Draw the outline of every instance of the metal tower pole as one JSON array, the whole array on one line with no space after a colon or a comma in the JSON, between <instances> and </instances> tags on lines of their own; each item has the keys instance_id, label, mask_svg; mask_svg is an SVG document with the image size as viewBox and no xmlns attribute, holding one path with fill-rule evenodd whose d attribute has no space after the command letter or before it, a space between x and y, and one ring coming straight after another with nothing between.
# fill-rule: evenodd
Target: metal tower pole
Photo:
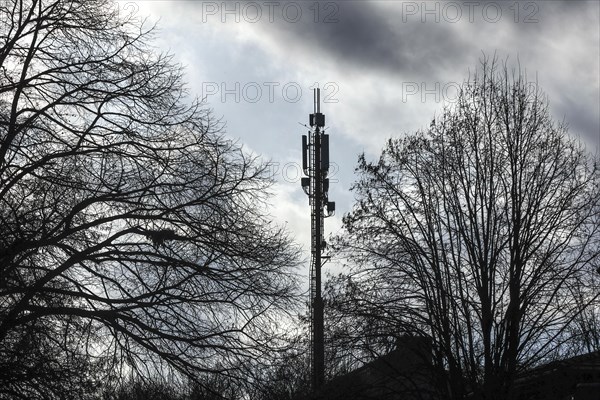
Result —
<instances>
[{"instance_id":1,"label":"metal tower pole","mask_svg":"<svg viewBox=\"0 0 600 400\"><path fill-rule=\"evenodd\" d=\"M333 215L336 203L328 201L328 195L329 181L327 177L329 166L329 139L328 135L321 133L325 123L325 117L320 111L320 91L317 87L314 92L314 113L309 116L311 129L308 136L303 136L303 170L308 177L302 179L302 185L305 191L309 196L309 202L311 206L311 267L310 298L311 320L311 345L312 349L311 358L312 386L313 392L317 392L324 382L324 368L325 364L324 349L324 307L321 289L322 252L325 246L323 238L324 232L324 218ZM327 207L327 215L324 214Z\"/></svg>"},{"instance_id":2,"label":"metal tower pole","mask_svg":"<svg viewBox=\"0 0 600 400\"><path fill-rule=\"evenodd\" d=\"M319 127L317 124L314 135L315 163L313 182L314 189L315 187L312 211L315 226L313 242L314 242L313 249L315 284L315 290L313 300L313 316L314 342L313 357L314 361L313 372L313 386L315 390L322 386L324 379L324 310L321 292L321 253L323 249L323 234L324 226L322 192L322 182L323 178L321 170L321 140Z\"/></svg>"}]
</instances>

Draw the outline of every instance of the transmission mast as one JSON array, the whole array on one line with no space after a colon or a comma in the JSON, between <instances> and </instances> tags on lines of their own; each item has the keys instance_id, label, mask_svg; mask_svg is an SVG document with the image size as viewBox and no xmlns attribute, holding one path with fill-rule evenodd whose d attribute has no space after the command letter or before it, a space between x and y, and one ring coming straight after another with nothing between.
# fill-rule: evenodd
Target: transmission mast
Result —
<instances>
[{"instance_id":1,"label":"transmission mast","mask_svg":"<svg viewBox=\"0 0 600 400\"><path fill-rule=\"evenodd\" d=\"M303 171L306 176L301 179L301 185L308 196L311 209L311 239L310 289L311 339L311 349L312 389L317 392L324 382L324 307L321 290L321 283L322 253L326 245L324 238L324 219L335 214L335 202L330 202L328 198L329 184L328 174L329 170L329 135L323 133L325 122L325 115L320 112L320 88L315 88L314 93L314 112L309 115L310 130L307 135L302 135L302 163Z\"/></svg>"}]
</instances>

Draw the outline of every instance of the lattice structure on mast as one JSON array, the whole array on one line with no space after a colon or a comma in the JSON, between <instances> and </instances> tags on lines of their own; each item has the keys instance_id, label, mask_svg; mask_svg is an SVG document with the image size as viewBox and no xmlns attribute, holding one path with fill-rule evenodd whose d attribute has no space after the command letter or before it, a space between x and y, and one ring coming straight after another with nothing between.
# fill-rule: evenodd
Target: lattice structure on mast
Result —
<instances>
[{"instance_id":1,"label":"lattice structure on mast","mask_svg":"<svg viewBox=\"0 0 600 400\"><path fill-rule=\"evenodd\" d=\"M316 88L314 92L314 113L309 115L309 124L311 128L307 135L302 135L302 161L303 171L306 176L301 179L302 188L308 194L311 211L311 248L310 281L311 351L312 390L317 392L324 382L324 318L323 302L321 292L321 270L323 263L322 253L325 247L324 234L324 219L335 214L335 203L329 201L328 195L329 187L329 179L327 178L329 170L329 135L324 134L325 115L320 112L320 89Z\"/></svg>"}]
</instances>

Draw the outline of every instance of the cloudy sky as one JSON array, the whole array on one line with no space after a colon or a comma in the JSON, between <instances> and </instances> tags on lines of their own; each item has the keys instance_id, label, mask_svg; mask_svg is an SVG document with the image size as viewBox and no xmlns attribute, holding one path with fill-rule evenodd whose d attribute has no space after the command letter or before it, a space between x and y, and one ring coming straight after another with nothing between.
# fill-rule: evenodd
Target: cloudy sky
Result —
<instances>
[{"instance_id":1,"label":"cloudy sky","mask_svg":"<svg viewBox=\"0 0 600 400\"><path fill-rule=\"evenodd\" d=\"M342 215L351 208L353 196L349 190L358 154L364 151L369 159L377 157L386 139L424 128L446 102L452 102L456 86L476 68L482 55L495 56L525 71L530 80L536 80L548 96L553 117L568 122L571 134L579 136L594 153L600 145L600 1L590 1L391 1L168 1L150 0L131 2L122 0L121 5L136 16L158 22L157 47L172 53L186 68L190 92L205 98L210 108L227 123L227 134L254 152L273 162L272 172L277 180L272 212L304 246L308 260L310 245L310 225L308 201L300 186L301 137L313 106L311 88L318 84L322 92L322 112L326 114L333 167L330 199L337 202L337 215L326 220L326 233L339 230Z\"/></svg>"}]
</instances>

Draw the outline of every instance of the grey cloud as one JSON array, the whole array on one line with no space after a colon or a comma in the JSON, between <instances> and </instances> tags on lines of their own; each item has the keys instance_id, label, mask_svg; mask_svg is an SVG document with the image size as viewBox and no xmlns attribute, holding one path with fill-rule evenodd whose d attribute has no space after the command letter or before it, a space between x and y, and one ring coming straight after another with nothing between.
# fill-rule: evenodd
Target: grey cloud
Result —
<instances>
[{"instance_id":1,"label":"grey cloud","mask_svg":"<svg viewBox=\"0 0 600 400\"><path fill-rule=\"evenodd\" d=\"M491 55L497 51L501 60L509 55L509 63L519 62L528 72L541 71L554 97L550 98L558 119L566 116L571 128L591 140L598 140L598 96L588 96L584 99L573 93L573 66L598 70L598 1L476 1L472 23L467 15L468 5L464 2L438 2L440 13L447 3L458 4L464 13L458 23L449 22L453 16L441 14L439 24L433 20L434 15L425 15L426 22L422 22L420 12L415 15L402 15L407 9L401 2L365 1L337 1L333 9L328 1L320 1L319 22L314 23L314 1L276 1L275 22L270 22L266 15L253 27L270 37L287 57L287 64L318 63L328 61L341 71L360 72L352 74L384 84L391 81L443 82L463 80L483 53ZM560 40L563 32L576 40L575 45L591 49L591 53L582 55L569 49L556 49L552 40ZM281 10L289 3L300 5L303 15L299 22L293 23L282 17ZM496 4L502 8L502 18L496 22L484 17L483 10L486 5L492 12ZM556 61L577 54L577 59L567 60L570 70L563 70L553 66ZM326 23L322 20L332 11L337 22ZM423 8L424 1L409 2ZM583 82L576 85L597 85L593 82ZM265 9L265 1L255 1ZM427 2L430 11L434 2ZM494 17L491 11L487 17Z\"/></svg>"},{"instance_id":2,"label":"grey cloud","mask_svg":"<svg viewBox=\"0 0 600 400\"><path fill-rule=\"evenodd\" d=\"M424 24L419 21L405 23L397 10L390 12L375 2L342 1L336 3L339 8L335 14L338 22L328 23L287 23L282 20L269 27L288 46L292 43L302 49L304 54L312 54L317 61L320 57L331 59L350 68L366 69L389 73L414 75L432 73L438 68L446 64L444 59L449 55L454 58L460 58L466 50L458 37L452 33L455 26L451 24Z\"/></svg>"},{"instance_id":3,"label":"grey cloud","mask_svg":"<svg viewBox=\"0 0 600 400\"><path fill-rule=\"evenodd\" d=\"M300 22L292 23L285 20L280 12L274 12L276 21L270 24L265 17L260 21L261 28L277 40L282 47L296 50L299 58L294 61L316 62L320 59L331 59L345 67L396 74L412 78L416 76L435 77L441 71L459 68L464 69L464 59L472 59L472 55L496 50L495 46L509 46L506 41L498 43L499 38L511 40L525 48L532 43L541 41L550 32L561 26L580 22L582 16L597 14L598 4L593 1L532 1L512 2L492 1L460 2L437 2L439 23L435 22L436 14L425 14L425 7L434 7L435 2L405 2L353 1L321 2L320 22L314 24L313 2L283 1L278 3L281 10L289 3L300 4L304 15ZM460 6L463 15L456 23L452 23L451 9L446 9L448 3ZM322 22L326 15L329 11L338 22L328 23ZM495 7L500 7L502 16L497 22L493 22ZM415 14L409 14L407 3L412 4L419 8ZM590 35L597 34L597 27L590 27ZM337 10L326 8L327 4L336 4ZM474 21L469 21L471 15Z\"/></svg>"},{"instance_id":4,"label":"grey cloud","mask_svg":"<svg viewBox=\"0 0 600 400\"><path fill-rule=\"evenodd\" d=\"M581 137L588 146L589 150L594 151L599 150L600 142L600 112L599 105L600 98L596 98L596 103L588 103L584 106L580 103L571 98L566 98L555 109L555 116L557 119L565 117L570 133Z\"/></svg>"}]
</instances>

